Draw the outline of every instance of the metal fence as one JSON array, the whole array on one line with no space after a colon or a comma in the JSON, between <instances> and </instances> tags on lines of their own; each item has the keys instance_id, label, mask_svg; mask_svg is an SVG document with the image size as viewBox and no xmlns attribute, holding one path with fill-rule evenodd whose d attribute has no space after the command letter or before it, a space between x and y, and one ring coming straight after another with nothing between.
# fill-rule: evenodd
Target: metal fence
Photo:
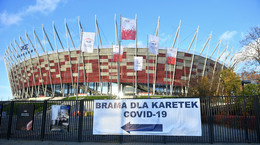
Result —
<instances>
[{"instance_id":1,"label":"metal fence","mask_svg":"<svg viewBox=\"0 0 260 145\"><path fill-rule=\"evenodd\" d=\"M203 97L200 99L201 103L202 135L203 136L152 136L130 135L92 135L93 127L93 120L94 100L64 101L66 100L58 101L8 101L0 102L3 106L0 128L0 138L13 139L40 140L84 141L89 142L156 142L160 143L177 142L195 142L199 143L230 142L246 142L244 143L253 142L260 142L260 112L259 108L260 100L260 96L249 96L245 97L239 96L234 97L227 96L229 97ZM50 130L51 122L51 105L70 105L69 132L54 132ZM16 130L17 116L17 104L35 104L35 108L33 130L29 131L24 131Z\"/></svg>"}]
</instances>

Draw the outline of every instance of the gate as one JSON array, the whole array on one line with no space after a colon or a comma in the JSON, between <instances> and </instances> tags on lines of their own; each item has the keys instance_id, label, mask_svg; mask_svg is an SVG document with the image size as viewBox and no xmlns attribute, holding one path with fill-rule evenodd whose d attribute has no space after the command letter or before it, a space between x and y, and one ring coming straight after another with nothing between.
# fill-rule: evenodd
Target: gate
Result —
<instances>
[{"instance_id":1,"label":"gate","mask_svg":"<svg viewBox=\"0 0 260 145\"><path fill-rule=\"evenodd\" d=\"M260 142L260 112L259 108L260 100L260 96L227 96L225 97L204 97L200 98L201 110L202 132L202 136L153 136L131 135L92 135L93 131L94 101L90 100L68 101L69 100L53 101L52 100L46 101L4 101L0 102L3 105L1 122L0 127L0 138L13 139L38 140L52 140L73 141L96 142L155 142L159 143L178 142L215 143L213 142L246 142L244 143L253 142ZM52 105L70 105L69 120L69 130L65 132L55 132L51 131L51 119ZM17 105L32 104L35 106L33 130L27 131L16 130L17 116Z\"/></svg>"}]
</instances>

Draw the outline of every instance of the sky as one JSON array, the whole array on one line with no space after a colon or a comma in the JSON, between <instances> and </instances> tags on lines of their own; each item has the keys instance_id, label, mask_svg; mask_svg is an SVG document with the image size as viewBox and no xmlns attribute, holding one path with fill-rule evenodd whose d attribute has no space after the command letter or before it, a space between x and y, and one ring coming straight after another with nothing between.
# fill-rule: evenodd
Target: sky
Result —
<instances>
[{"instance_id":1,"label":"sky","mask_svg":"<svg viewBox=\"0 0 260 145\"><path fill-rule=\"evenodd\" d=\"M214 53L213 58L217 58L219 53L226 47L227 43L229 47L223 56L226 56L233 47L233 51L230 56L242 49L240 42L249 31L251 27L259 26L260 22L259 16L260 12L260 0L192 0L164 0L160 1L156 0L133 0L129 1L117 0L61 0L0 0L0 92L0 100L5 100L12 99L11 90L6 71L4 60L4 53L8 46L16 40L20 44L19 37L20 35L25 42L26 40L25 33L28 33L29 37L34 40L33 30L34 28L42 43L44 39L42 31L42 25L53 43L54 39L52 24L54 23L65 47L73 49L72 43L67 44L65 27L64 23L66 19L71 34L76 47L79 47L80 41L80 36L78 24L78 19L80 19L84 31L89 32L95 32L95 15L99 26L102 43L104 47L108 47L116 43L115 38L115 14L118 25L120 21L120 16L134 19L137 15L137 35L138 47L146 47L148 34L155 35L158 18L160 15L159 35L161 48L171 47L179 22L181 21L180 36L179 34L178 44L175 45L179 50L186 51L197 28L199 27L198 36L190 51L191 54L195 48L196 53L200 52L210 33L212 32L212 37L209 47L209 53L213 52L214 49L220 39L222 40L220 47L220 51ZM122 41L122 45L129 46L133 45L135 41ZM206 56L207 52L205 49L202 54ZM45 48L50 51L48 44ZM220 58L223 62L224 57Z\"/></svg>"}]
</instances>

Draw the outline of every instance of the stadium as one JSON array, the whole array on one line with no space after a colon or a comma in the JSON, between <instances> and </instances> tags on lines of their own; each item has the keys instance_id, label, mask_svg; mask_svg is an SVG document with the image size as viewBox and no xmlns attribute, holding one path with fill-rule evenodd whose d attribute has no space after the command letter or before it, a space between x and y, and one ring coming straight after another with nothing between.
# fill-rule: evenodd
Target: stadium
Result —
<instances>
[{"instance_id":1,"label":"stadium","mask_svg":"<svg viewBox=\"0 0 260 145\"><path fill-rule=\"evenodd\" d=\"M189 82L194 78L208 75L225 68L224 63L219 63L219 58L213 60L212 56L219 45L218 43L211 55L201 56L202 52L211 38L211 34L200 54L189 53L192 44L197 35L197 30L187 51L178 50L175 57L174 63L167 63L167 49L158 49L158 55L147 52L149 47L143 48L120 46L125 48L120 52L122 61L114 61L113 47L104 48L102 47L99 33L97 25L97 35L99 38L100 46L94 49L92 53L83 52L81 48L65 48L53 23L53 30L56 37L51 41L43 27L43 33L52 51L47 51L42 43L39 39L37 34L34 30L34 41L26 34L25 38L20 38L20 43L16 42L6 49L5 60L7 72L11 88L12 94L16 99L21 99L39 97L54 97L61 96L65 97L70 96L80 95L84 96L89 95L110 95L117 96L121 93L125 96L130 96L134 97L138 95L182 95L186 93L189 86ZM134 56L143 57L142 69L138 71L134 71ZM71 41L74 46L67 24L65 23L69 39L66 41ZM180 23L172 46L173 47L179 35ZM55 49L53 42L63 49ZM39 53L39 49L43 49L43 53ZM80 22L79 26L83 32ZM223 54L224 50L219 57Z\"/></svg>"}]
</instances>

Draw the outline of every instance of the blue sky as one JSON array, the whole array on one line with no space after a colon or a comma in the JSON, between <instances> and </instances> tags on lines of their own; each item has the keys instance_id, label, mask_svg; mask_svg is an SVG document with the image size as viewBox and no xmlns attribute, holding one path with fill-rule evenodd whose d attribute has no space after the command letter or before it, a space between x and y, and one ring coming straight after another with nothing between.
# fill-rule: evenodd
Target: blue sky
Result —
<instances>
[{"instance_id":1,"label":"blue sky","mask_svg":"<svg viewBox=\"0 0 260 145\"><path fill-rule=\"evenodd\" d=\"M160 16L160 20L159 37L161 38L160 47L171 47L174 36L180 20L181 20L181 28L178 49L187 50L189 44L198 26L199 26L199 31L196 46L196 52L200 52L210 33L213 33L209 52L212 52L218 41L222 38L222 43L220 48L222 51L228 42L229 46L228 52L233 46L235 52L241 49L239 42L252 26L259 26L260 22L259 16L260 12L260 0L199 0L195 1L191 0L166 0L158 1L149 0L145 1L137 0L126 1L120 0L79 0L75 1L71 0L5 0L1 0L0 3L0 85L0 100L6 100L12 97L8 79L3 58L5 50L16 38L17 42L20 35L25 40L25 32L29 33L29 38L33 39L33 29L34 27L41 40L43 40L42 29L43 24L50 38L53 39L52 22L54 21L65 47L66 42L64 22L65 17L66 19L76 46L79 47L79 39L78 16L80 18L84 31L95 32L95 15L97 16L103 45L110 45L115 42L115 35L114 16L116 13L118 24L120 13L122 17L133 18L137 15L137 37L139 47L146 46L147 34L153 34L155 33L158 16ZM135 41L123 41L124 45L133 44ZM204 51L203 55L206 55L206 51ZM215 59L218 56L214 55Z\"/></svg>"}]
</instances>

